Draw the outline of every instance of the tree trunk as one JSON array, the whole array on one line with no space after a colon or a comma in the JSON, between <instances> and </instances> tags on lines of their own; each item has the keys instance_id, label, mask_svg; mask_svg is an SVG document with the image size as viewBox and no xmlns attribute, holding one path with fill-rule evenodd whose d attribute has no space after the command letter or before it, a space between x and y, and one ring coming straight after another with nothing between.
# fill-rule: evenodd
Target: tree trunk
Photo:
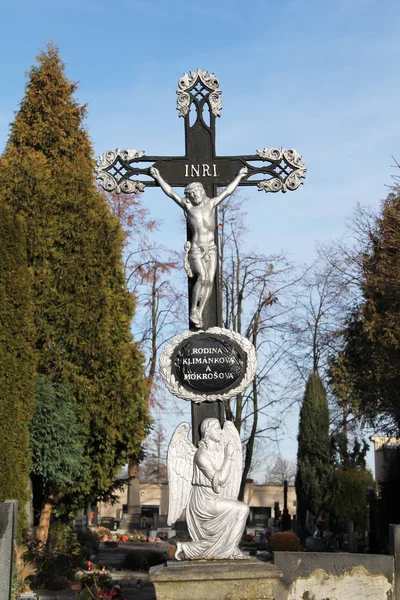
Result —
<instances>
[{"instance_id":1,"label":"tree trunk","mask_svg":"<svg viewBox=\"0 0 400 600\"><path fill-rule=\"evenodd\" d=\"M344 468L349 466L348 438L348 420L347 403L345 399L342 404L343 412L343 458L342 456Z\"/></svg>"},{"instance_id":2,"label":"tree trunk","mask_svg":"<svg viewBox=\"0 0 400 600\"><path fill-rule=\"evenodd\" d=\"M51 517L53 502L53 496L54 495L50 494L47 499L44 503L41 510L39 524L36 529L36 539L42 544L42 548L44 548L47 542L49 532Z\"/></svg>"},{"instance_id":3,"label":"tree trunk","mask_svg":"<svg viewBox=\"0 0 400 600\"><path fill-rule=\"evenodd\" d=\"M239 434L241 433L242 420L243 406L243 394L238 394L236 397L236 412L235 416L234 421L235 426Z\"/></svg>"},{"instance_id":4,"label":"tree trunk","mask_svg":"<svg viewBox=\"0 0 400 600\"><path fill-rule=\"evenodd\" d=\"M250 471L253 457L254 444L257 431L258 421L258 391L256 382L254 379L253 384L253 406L254 414L252 426L250 435L247 443L245 455L245 461L240 488L239 495L239 500L243 501L244 497L245 487L248 475Z\"/></svg>"}]
</instances>

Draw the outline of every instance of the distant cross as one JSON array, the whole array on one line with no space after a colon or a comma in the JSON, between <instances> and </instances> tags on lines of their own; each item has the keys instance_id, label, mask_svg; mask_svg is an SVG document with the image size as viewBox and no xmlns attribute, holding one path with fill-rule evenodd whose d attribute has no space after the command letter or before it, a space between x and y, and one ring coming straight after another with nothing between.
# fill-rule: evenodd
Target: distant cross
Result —
<instances>
[{"instance_id":1,"label":"distant cross","mask_svg":"<svg viewBox=\"0 0 400 600\"><path fill-rule=\"evenodd\" d=\"M302 157L294 149L274 148L265 148L254 155L228 156L217 156L215 149L215 122L222 108L221 92L218 78L213 74L199 69L186 74L179 80L177 94L177 108L185 124L185 156L145 156L144 151L130 149L105 152L99 159L96 169L96 175L105 191L121 193L133 193L142 192L146 186L159 186L155 181L140 180L140 176L149 175L151 167L158 170L164 180L172 187L185 187L194 181L202 184L208 197L212 198L217 196L217 190L231 183L243 167L247 168L247 175L242 177L239 186L257 186L260 191L273 192L295 190L302 184L306 170ZM198 426L205 417L217 417L223 423L223 402L203 402L199 404L192 403L192 417L194 441L198 441ZM203 313L203 329L221 325L220 318L218 284L218 272L214 279L213 289ZM189 279L189 313L194 282ZM218 231L216 226L215 231L215 243L218 248ZM191 230L187 228L187 240L191 241ZM146 163L146 168L141 168L140 163Z\"/></svg>"}]
</instances>

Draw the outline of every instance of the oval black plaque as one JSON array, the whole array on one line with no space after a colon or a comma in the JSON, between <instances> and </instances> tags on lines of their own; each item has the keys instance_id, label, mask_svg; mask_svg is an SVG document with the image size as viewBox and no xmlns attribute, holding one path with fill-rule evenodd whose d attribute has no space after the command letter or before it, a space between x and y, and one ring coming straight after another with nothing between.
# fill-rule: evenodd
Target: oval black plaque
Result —
<instances>
[{"instance_id":1,"label":"oval black plaque","mask_svg":"<svg viewBox=\"0 0 400 600\"><path fill-rule=\"evenodd\" d=\"M239 384L245 373L247 365L247 356L236 342L221 334L212 334L204 333L195 336L183 342L176 348L172 358L173 371L182 386L188 390L205 394L214 394L220 392L225 392Z\"/></svg>"}]
</instances>

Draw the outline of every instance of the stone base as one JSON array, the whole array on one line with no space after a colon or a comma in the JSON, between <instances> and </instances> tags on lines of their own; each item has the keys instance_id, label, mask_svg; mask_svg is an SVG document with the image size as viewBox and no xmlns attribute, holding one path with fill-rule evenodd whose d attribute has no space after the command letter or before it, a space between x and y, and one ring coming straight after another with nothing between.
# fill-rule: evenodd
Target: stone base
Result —
<instances>
[{"instance_id":1,"label":"stone base","mask_svg":"<svg viewBox=\"0 0 400 600\"><path fill-rule=\"evenodd\" d=\"M172 561L164 565L157 566L150 569L150 581L154 584L157 600L275 600L282 573L276 566L256 559L249 560L179 561Z\"/></svg>"}]
</instances>

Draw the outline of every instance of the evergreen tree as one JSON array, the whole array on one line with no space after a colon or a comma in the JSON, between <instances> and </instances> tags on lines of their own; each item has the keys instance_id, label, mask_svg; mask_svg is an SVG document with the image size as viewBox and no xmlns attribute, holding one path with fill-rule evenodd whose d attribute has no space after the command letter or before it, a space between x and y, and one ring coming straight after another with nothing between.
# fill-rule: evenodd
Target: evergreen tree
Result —
<instances>
[{"instance_id":1,"label":"evergreen tree","mask_svg":"<svg viewBox=\"0 0 400 600\"><path fill-rule=\"evenodd\" d=\"M51 46L38 56L38 64L31 69L25 95L12 125L10 137L0 163L0 192L14 212L24 217L28 259L33 275L33 292L37 333L38 373L48 377L54 385L67 385L76 399L86 439L85 446L86 463L89 467L72 491L75 503L98 498L112 486L116 470L125 462L138 460L148 418L144 401L142 355L132 339L130 326L134 310L133 300L126 287L122 266L121 252L123 235L117 219L110 212L105 197L94 187L92 149L83 121L87 109L73 98L77 86L66 78L64 66L55 47Z\"/></svg>"},{"instance_id":2,"label":"evergreen tree","mask_svg":"<svg viewBox=\"0 0 400 600\"><path fill-rule=\"evenodd\" d=\"M348 522L353 520L354 531L358 539L363 542L365 537L365 532L368 514L367 501L367 487L374 487L374 480L371 472L365 468L358 468L355 466L349 466L345 468L341 467L335 469L330 501L330 512L331 526L334 531L343 533L347 533Z\"/></svg>"},{"instance_id":3,"label":"evergreen tree","mask_svg":"<svg viewBox=\"0 0 400 600\"><path fill-rule=\"evenodd\" d=\"M300 414L298 441L297 468L296 480L295 484L297 497L297 515L300 533L303 537L306 532L306 521L307 511L316 518L330 506L328 500L333 472L329 428L329 413L325 389L317 372L312 372L308 379Z\"/></svg>"},{"instance_id":4,"label":"evergreen tree","mask_svg":"<svg viewBox=\"0 0 400 600\"><path fill-rule=\"evenodd\" d=\"M63 493L63 488L73 486L78 479L82 477L85 469L82 427L78 419L76 402L67 386L63 385L56 386L49 380L43 376L36 376L36 406L30 425L30 446L32 457L32 480L34 491L38 491L33 498L38 502L41 515L36 537L45 545L49 529L53 503L59 493Z\"/></svg>"},{"instance_id":5,"label":"evergreen tree","mask_svg":"<svg viewBox=\"0 0 400 600\"><path fill-rule=\"evenodd\" d=\"M360 274L362 297L361 301L350 314L343 332L344 338L343 348L334 358L331 363L332 389L345 391L357 416L389 436L400 434L400 390L399 386L400 372L400 239L400 191L390 194L383 204L381 215L372 222L367 222L363 229L363 252L360 258L361 268Z\"/></svg>"},{"instance_id":6,"label":"evergreen tree","mask_svg":"<svg viewBox=\"0 0 400 600\"><path fill-rule=\"evenodd\" d=\"M36 363L34 348L33 304L31 297L31 278L27 267L25 243L19 219L11 215L8 208L0 201L0 382L0 421L1 425L0 448L0 502L9 499L17 499L19 503L19 531L26 526L26 505L30 496L28 488L30 464L29 451L29 434L28 425L33 413L35 396L34 391L34 378Z\"/></svg>"},{"instance_id":7,"label":"evergreen tree","mask_svg":"<svg viewBox=\"0 0 400 600\"><path fill-rule=\"evenodd\" d=\"M368 445L364 440L362 445L356 438L350 449L347 437L342 431L330 437L335 458L335 468L330 497L330 525L335 532L347 533L348 522L353 520L354 531L359 540L364 542L368 511L367 504L367 488L374 487L374 480L372 474L366 467L366 454L368 450Z\"/></svg>"}]
</instances>

